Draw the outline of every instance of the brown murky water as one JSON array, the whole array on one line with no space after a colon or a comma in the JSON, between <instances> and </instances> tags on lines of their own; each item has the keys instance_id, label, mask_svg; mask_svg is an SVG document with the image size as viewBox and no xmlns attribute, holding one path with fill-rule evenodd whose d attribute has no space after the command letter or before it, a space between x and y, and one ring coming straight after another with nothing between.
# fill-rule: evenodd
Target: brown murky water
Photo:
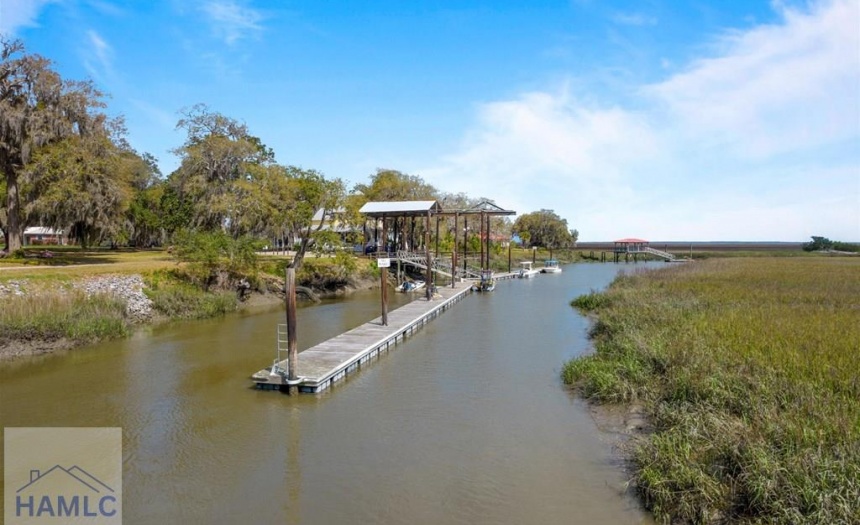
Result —
<instances>
[{"instance_id":1,"label":"brown murky water","mask_svg":"<svg viewBox=\"0 0 860 525\"><path fill-rule=\"evenodd\" d=\"M275 310L157 328L117 341L70 353L0 364L0 425L5 426L120 426L124 437L124 523L392 523L584 523L639 524L652 522L624 487L625 476L606 436L598 431L585 406L564 389L558 376L563 361L588 349L587 322L568 307L571 297L607 285L619 269L632 269L634 265L567 265L563 274L500 282L494 293L468 297L376 363L317 398L253 390L247 376L271 362L274 355L274 332L283 312ZM300 309L300 348L305 348L378 315L378 293L367 293Z\"/></svg>"}]
</instances>

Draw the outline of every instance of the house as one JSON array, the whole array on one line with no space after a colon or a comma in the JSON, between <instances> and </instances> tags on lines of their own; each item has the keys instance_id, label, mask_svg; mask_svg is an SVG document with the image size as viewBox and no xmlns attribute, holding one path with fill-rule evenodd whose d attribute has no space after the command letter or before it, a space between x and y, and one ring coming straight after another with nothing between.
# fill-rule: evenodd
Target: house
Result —
<instances>
[{"instance_id":1,"label":"house","mask_svg":"<svg viewBox=\"0 0 860 525\"><path fill-rule=\"evenodd\" d=\"M340 208L333 210L327 210L321 209L317 210L312 219L312 230L316 230L323 219L323 214L325 211L325 223L322 228L322 231L332 231L340 236L342 242L345 242L349 234L358 231L362 231L358 228L352 227L346 223L343 217L346 212L345 208Z\"/></svg>"},{"instance_id":2,"label":"house","mask_svg":"<svg viewBox=\"0 0 860 525\"><path fill-rule=\"evenodd\" d=\"M26 228L23 235L23 245L64 245L68 244L68 238L67 233L61 230L55 230L51 228L42 226Z\"/></svg>"}]
</instances>

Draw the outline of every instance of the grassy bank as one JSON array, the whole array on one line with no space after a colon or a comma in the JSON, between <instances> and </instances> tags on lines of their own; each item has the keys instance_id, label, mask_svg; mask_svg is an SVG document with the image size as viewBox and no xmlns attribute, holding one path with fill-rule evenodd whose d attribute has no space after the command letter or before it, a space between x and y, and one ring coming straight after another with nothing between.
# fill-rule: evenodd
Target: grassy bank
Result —
<instances>
[{"instance_id":1,"label":"grassy bank","mask_svg":"<svg viewBox=\"0 0 860 525\"><path fill-rule=\"evenodd\" d=\"M850 258L803 257L712 260L619 278L605 293L585 295L571 304L598 316L593 331L596 354L566 363L563 373L565 382L575 384L586 397L599 402L636 402L644 405L655 430L641 439L631 452L635 470L635 480L646 504L660 520L701 523L739 522L758 523L860 523L860 261Z\"/></svg>"},{"instance_id":2,"label":"grassy bank","mask_svg":"<svg viewBox=\"0 0 860 525\"><path fill-rule=\"evenodd\" d=\"M0 331L3 335L4 343L15 341L53 341L65 339L75 343L83 343L128 335L129 325L125 317L125 306L122 300L106 295L96 295L88 298L81 292L69 291L63 294L12 296L3 299L3 306L0 310Z\"/></svg>"},{"instance_id":3,"label":"grassy bank","mask_svg":"<svg viewBox=\"0 0 860 525\"><path fill-rule=\"evenodd\" d=\"M125 275L141 275L146 285L144 292L151 301L156 320L199 319L223 315L240 309L236 286L243 277L259 295L253 303L260 304L260 299L277 298L276 292L283 290L284 267L291 261L286 257L270 256L263 259L246 274L220 273L216 283L203 286L186 263L178 263L166 252L159 250L82 250L77 247L49 247L53 253L51 258L4 259L0 269L0 335L0 358L42 353L86 344L101 340L126 336L140 319L126 311L124 300L106 296L89 298L73 288L78 281ZM339 254L334 257L308 258L296 277L299 285L311 288L324 295L367 286L367 282L378 283L378 271L370 260L360 260L348 254Z\"/></svg>"}]
</instances>

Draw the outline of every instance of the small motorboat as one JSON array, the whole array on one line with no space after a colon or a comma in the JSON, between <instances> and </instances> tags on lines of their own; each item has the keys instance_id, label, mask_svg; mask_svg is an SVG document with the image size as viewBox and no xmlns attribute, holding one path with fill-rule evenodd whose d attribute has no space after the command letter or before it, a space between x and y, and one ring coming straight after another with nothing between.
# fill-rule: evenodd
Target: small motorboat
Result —
<instances>
[{"instance_id":1,"label":"small motorboat","mask_svg":"<svg viewBox=\"0 0 860 525\"><path fill-rule=\"evenodd\" d=\"M525 261L521 262L522 268L519 273L519 278L531 278L536 276L540 271L532 268L532 261Z\"/></svg>"},{"instance_id":2,"label":"small motorboat","mask_svg":"<svg viewBox=\"0 0 860 525\"><path fill-rule=\"evenodd\" d=\"M397 287L397 291L402 292L414 292L419 290L425 287L425 282L421 280L416 280L414 281L404 281L401 285Z\"/></svg>"},{"instance_id":3,"label":"small motorboat","mask_svg":"<svg viewBox=\"0 0 860 525\"><path fill-rule=\"evenodd\" d=\"M554 259L550 259L545 261L544 268L542 269L542 273L561 273L562 269L559 266L559 262Z\"/></svg>"},{"instance_id":4,"label":"small motorboat","mask_svg":"<svg viewBox=\"0 0 860 525\"><path fill-rule=\"evenodd\" d=\"M472 286L472 290L478 292L492 292L495 288L495 281L493 277L493 272L485 270L481 272L481 280Z\"/></svg>"}]
</instances>

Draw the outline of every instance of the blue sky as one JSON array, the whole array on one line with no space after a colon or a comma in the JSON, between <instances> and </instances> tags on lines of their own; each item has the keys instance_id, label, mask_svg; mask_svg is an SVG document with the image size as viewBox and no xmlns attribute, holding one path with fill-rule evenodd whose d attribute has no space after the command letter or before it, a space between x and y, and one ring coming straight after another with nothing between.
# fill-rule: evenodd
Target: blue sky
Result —
<instances>
[{"instance_id":1,"label":"blue sky","mask_svg":"<svg viewBox=\"0 0 860 525\"><path fill-rule=\"evenodd\" d=\"M29 51L48 56L67 79L89 78L110 95L109 111L125 116L133 146L156 156L165 175L179 163L170 151L184 140L175 127L179 109L201 102L244 123L275 151L278 162L313 168L351 183L363 182L380 167L420 175L441 190L491 198L521 213L552 208L580 231L580 240L609 240L629 236L668 241L698 240L799 241L814 235L860 242L860 4L856 0L782 1L559 0L509 1L345 1L179 0L124 2L101 0L1 0L0 31L21 38Z\"/></svg>"}]
</instances>

